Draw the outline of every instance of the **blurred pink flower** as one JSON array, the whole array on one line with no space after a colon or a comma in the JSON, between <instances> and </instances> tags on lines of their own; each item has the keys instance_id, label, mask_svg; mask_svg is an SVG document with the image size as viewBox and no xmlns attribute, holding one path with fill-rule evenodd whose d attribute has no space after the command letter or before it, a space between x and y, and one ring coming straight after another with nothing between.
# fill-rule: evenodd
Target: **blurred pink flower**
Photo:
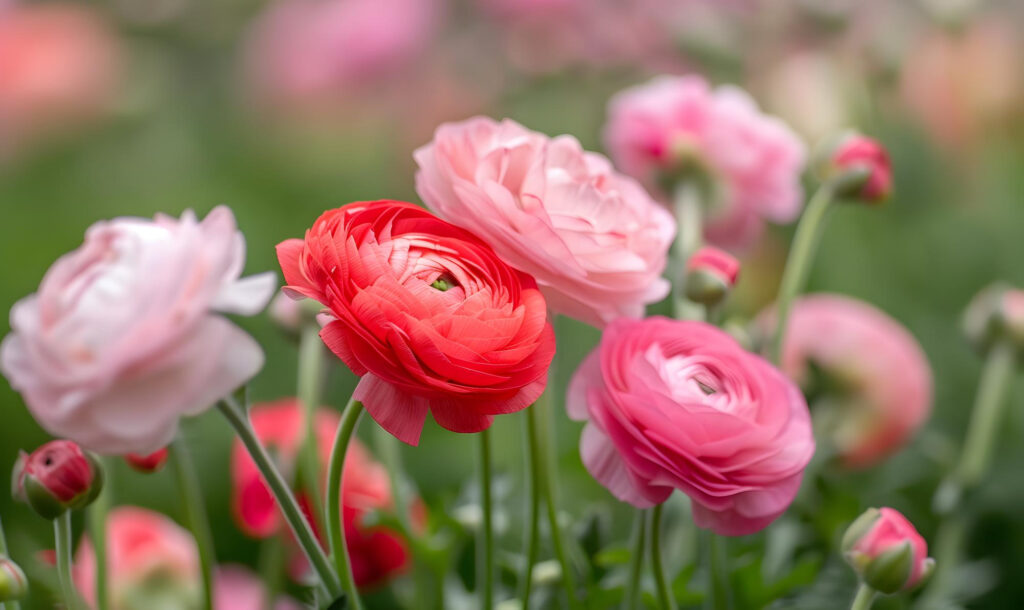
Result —
<instances>
[{"instance_id":1,"label":"blurred pink flower","mask_svg":"<svg viewBox=\"0 0 1024 610\"><path fill-rule=\"evenodd\" d=\"M588 471L618 498L642 509L664 502L676 488L691 497L695 524L724 535L746 535L763 529L787 509L799 487L804 470L815 449L807 407L797 387L763 359L746 351L727 334L705 323L653 317L643 320L619 319L606 328L600 346L587 357L571 381L567 405L571 419L588 421L581 438L581 454Z\"/></svg>"},{"instance_id":2,"label":"blurred pink flower","mask_svg":"<svg viewBox=\"0 0 1024 610\"><path fill-rule=\"evenodd\" d=\"M246 50L248 76L259 98L270 103L316 107L331 104L367 82L391 74L414 62L426 48L439 24L443 3L439 0L283 0L271 4L254 25Z\"/></svg>"},{"instance_id":3,"label":"blurred pink flower","mask_svg":"<svg viewBox=\"0 0 1024 610\"><path fill-rule=\"evenodd\" d=\"M940 143L954 150L972 144L981 132L1015 115L1020 117L1024 94L1024 75L1020 67L1020 58L1024 52L1024 43L1013 23L987 18L953 34L937 30L922 38L908 52L902 70L902 95L913 117L921 122Z\"/></svg>"},{"instance_id":4,"label":"blurred pink flower","mask_svg":"<svg viewBox=\"0 0 1024 610\"><path fill-rule=\"evenodd\" d=\"M112 610L141 610L152 606L147 603L157 599L175 605L163 607L198 607L200 592L200 571L197 548L190 533L162 514L140 508L124 506L115 508L108 514L106 528L109 595ZM95 607L95 557L91 541L86 536L78 547L75 557L73 576L76 587L90 606Z\"/></svg>"},{"instance_id":5,"label":"blurred pink flower","mask_svg":"<svg viewBox=\"0 0 1024 610\"><path fill-rule=\"evenodd\" d=\"M213 610L259 610L266 608L267 592L261 580L247 568L236 565L222 565L217 568L214 578L214 591ZM302 607L293 600L285 597L280 597L273 606L274 610L298 610Z\"/></svg>"},{"instance_id":6,"label":"blurred pink flower","mask_svg":"<svg viewBox=\"0 0 1024 610\"><path fill-rule=\"evenodd\" d=\"M856 169L862 169L868 172L866 180L853 194L862 201L868 203L879 203L889 198L893 188L893 176L890 158L887 149L878 141L858 133L849 133L840 139L833 152L830 162L832 171L839 172Z\"/></svg>"},{"instance_id":7,"label":"blurred pink flower","mask_svg":"<svg viewBox=\"0 0 1024 610\"><path fill-rule=\"evenodd\" d=\"M706 231L707 238L718 245L739 246L748 244L760 234L764 220L789 223L799 215L803 204L800 176L805 158L805 147L798 137L779 119L762 114L749 96L737 87L725 86L713 90L703 78L693 75L678 77L662 76L642 85L622 91L611 100L605 134L606 145L618 167L643 182L654 192L658 192L665 177L688 167L702 169L713 182L715 194Z\"/></svg>"},{"instance_id":8,"label":"blurred pink flower","mask_svg":"<svg viewBox=\"0 0 1024 610\"><path fill-rule=\"evenodd\" d=\"M856 77L855 73L843 65L835 58L823 52L802 50L768 65L758 72L757 81L758 91L763 92L766 110L777 115L796 130L809 142L821 141L851 124L851 101L852 95L850 79Z\"/></svg>"},{"instance_id":9,"label":"blurred pink flower","mask_svg":"<svg viewBox=\"0 0 1024 610\"><path fill-rule=\"evenodd\" d=\"M832 441L844 463L851 467L868 467L901 448L925 421L930 413L932 397L932 376L930 366L920 345L906 329L886 314L867 303L839 295L817 294L800 298L793 305L783 346L782 369L805 387L814 383L812 365L828 376L844 395L822 397L823 403L837 407L835 413L815 415L830 430ZM761 330L774 329L774 314L769 310L758 319Z\"/></svg>"},{"instance_id":10,"label":"blurred pink flower","mask_svg":"<svg viewBox=\"0 0 1024 610\"><path fill-rule=\"evenodd\" d=\"M265 306L277 285L273 272L240 280L245 258L245 242L228 207L217 207L200 223L190 210L177 219L159 214L154 220L122 218L96 223L87 231L84 245L59 259L46 274L37 292L14 304L10 316L12 330L0 347L0 370L23 397L36 421L51 434L73 440L96 452L108 454L147 454L166 446L174 438L179 417L201 413L255 375L263 365L263 351L251 337L218 313L255 314Z\"/></svg>"},{"instance_id":11,"label":"blurred pink flower","mask_svg":"<svg viewBox=\"0 0 1024 610\"><path fill-rule=\"evenodd\" d=\"M25 139L91 120L103 114L112 104L119 78L119 49L114 35L92 9L80 4L46 3L42 4L13 4L0 8L0 154L8 153L7 149Z\"/></svg>"},{"instance_id":12,"label":"blurred pink flower","mask_svg":"<svg viewBox=\"0 0 1024 610\"><path fill-rule=\"evenodd\" d=\"M419 168L416 177L417 191L428 206L439 215L484 239L508 264L535 277L552 310L600 327L619 316L642 317L645 305L662 299L670 287L661 276L675 231L674 220L637 182L614 171L605 157L584 151L578 141L570 136L548 137L507 119L501 122L480 117L439 127L432 142L413 153Z\"/></svg>"}]
</instances>

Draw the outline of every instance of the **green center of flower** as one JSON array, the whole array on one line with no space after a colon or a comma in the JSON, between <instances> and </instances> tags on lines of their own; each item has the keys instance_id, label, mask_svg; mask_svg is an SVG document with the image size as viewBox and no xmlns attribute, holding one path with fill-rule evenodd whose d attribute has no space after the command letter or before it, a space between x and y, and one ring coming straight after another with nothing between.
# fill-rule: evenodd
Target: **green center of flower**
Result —
<instances>
[{"instance_id":1,"label":"green center of flower","mask_svg":"<svg viewBox=\"0 0 1024 610\"><path fill-rule=\"evenodd\" d=\"M442 292L445 292L457 285L456 281L448 275L444 274L435 279L431 284L431 287Z\"/></svg>"}]
</instances>

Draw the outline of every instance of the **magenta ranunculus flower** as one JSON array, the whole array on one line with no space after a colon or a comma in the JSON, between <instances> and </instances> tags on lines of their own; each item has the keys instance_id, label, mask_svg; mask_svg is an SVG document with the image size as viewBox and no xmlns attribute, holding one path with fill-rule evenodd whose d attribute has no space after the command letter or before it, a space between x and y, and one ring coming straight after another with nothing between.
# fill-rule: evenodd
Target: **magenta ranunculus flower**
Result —
<instances>
[{"instance_id":1,"label":"magenta ranunculus flower","mask_svg":"<svg viewBox=\"0 0 1024 610\"><path fill-rule=\"evenodd\" d=\"M584 151L578 141L570 136L548 137L507 119L501 122L481 117L440 126L432 142L414 153L419 169L416 177L417 191L433 212L483 238L508 264L535 277L551 310L601 327L619 316L641 317L646 304L663 299L670 286L661 276L675 231L674 220L637 182L614 171L605 157Z\"/></svg>"},{"instance_id":2,"label":"magenta ranunculus flower","mask_svg":"<svg viewBox=\"0 0 1024 610\"><path fill-rule=\"evenodd\" d=\"M0 348L0 368L12 387L21 393L36 421L51 434L73 440L87 448L105 454L147 454L167 445L174 438L179 417L200 413L253 377L263 365L263 351L253 339L218 313L255 314L265 306L277 286L273 272L240 280L245 258L245 242L228 207L217 207L200 223L190 210L179 219L159 215L153 220L123 217L91 226L81 247L59 259L46 274L37 292L14 304L10 316L12 330Z\"/></svg>"},{"instance_id":3,"label":"magenta ranunculus flower","mask_svg":"<svg viewBox=\"0 0 1024 610\"><path fill-rule=\"evenodd\" d=\"M870 508L850 525L843 537L842 548L845 558L867 585L878 591L889 594L914 588L929 577L936 562L928 556L926 541L900 512L890 508L884 507L880 509Z\"/></svg>"},{"instance_id":4,"label":"magenta ranunculus flower","mask_svg":"<svg viewBox=\"0 0 1024 610\"><path fill-rule=\"evenodd\" d=\"M798 490L804 469L815 451L808 408L798 388L765 360L743 349L733 338L706 323L654 317L643 320L620 319L608 326L599 347L586 359L571 381L567 405L570 418L587 421L581 440L582 461L593 476L620 499L642 509L664 502L676 488L691 497L696 525L724 535L746 535L763 529L788 507Z\"/></svg>"},{"instance_id":5,"label":"magenta ranunculus flower","mask_svg":"<svg viewBox=\"0 0 1024 610\"><path fill-rule=\"evenodd\" d=\"M791 222L798 216L804 202L800 178L805 160L805 146L792 130L777 118L763 114L747 93L735 87L725 86L714 89L700 76L664 77L620 92L611 100L605 134L606 145L617 167L639 179L654 192L660 191L667 176L689 167L698 167L711 179L714 195L705 232L708 239L718 245L741 246L750 242L760 234L764 221Z\"/></svg>"},{"instance_id":6,"label":"magenta ranunculus flower","mask_svg":"<svg viewBox=\"0 0 1024 610\"><path fill-rule=\"evenodd\" d=\"M820 423L830 430L832 442L845 465L852 467L868 467L903 447L929 416L932 402L932 373L926 356L915 338L899 323L883 312L864 302L840 295L817 294L800 298L793 304L783 345L782 369L822 403L820 407L829 407L829 414L821 413ZM774 316L769 310L759 318L759 328L768 332L774 329Z\"/></svg>"}]
</instances>

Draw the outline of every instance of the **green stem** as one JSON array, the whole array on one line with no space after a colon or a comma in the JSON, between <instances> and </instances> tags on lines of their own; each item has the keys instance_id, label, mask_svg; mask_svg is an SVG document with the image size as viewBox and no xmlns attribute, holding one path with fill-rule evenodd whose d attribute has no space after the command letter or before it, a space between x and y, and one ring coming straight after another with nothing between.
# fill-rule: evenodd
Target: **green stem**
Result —
<instances>
[{"instance_id":1,"label":"green stem","mask_svg":"<svg viewBox=\"0 0 1024 610\"><path fill-rule=\"evenodd\" d=\"M293 534L328 593L335 599L341 596L343 592L337 575L333 570L330 562L317 540L284 478L274 464L265 447L261 444L252 427L244 407L238 404L233 397L229 397L218 404L218 408L233 427L249 453L275 498L280 509Z\"/></svg>"},{"instance_id":2,"label":"green stem","mask_svg":"<svg viewBox=\"0 0 1024 610\"><path fill-rule=\"evenodd\" d=\"M545 432L531 427L530 432L535 434L541 468L539 478L545 502L552 546L562 572L562 582L566 593L569 608L575 609L580 608L577 599L574 573L563 538L563 531L558 519L558 504L557 468L553 458L556 450L552 433L550 429L551 419L549 415L549 395L546 391L530 409L539 409L535 415L538 421L544 421L549 429Z\"/></svg>"},{"instance_id":3,"label":"green stem","mask_svg":"<svg viewBox=\"0 0 1024 610\"><path fill-rule=\"evenodd\" d=\"M677 319L701 319L704 313L702 307L685 298L686 266L689 259L701 246L703 239L703 204L701 200L700 186L693 180L683 179L673 193L673 205L677 228L675 246L673 255L676 259L677 279L674 291L673 305L674 315Z\"/></svg>"},{"instance_id":4,"label":"green stem","mask_svg":"<svg viewBox=\"0 0 1024 610\"><path fill-rule=\"evenodd\" d=\"M9 556L9 551L2 523L0 519L0 555L4 555ZM0 610L20 610L20 603L17 601L9 601L4 603L0 603Z\"/></svg>"},{"instance_id":5,"label":"green stem","mask_svg":"<svg viewBox=\"0 0 1024 610\"><path fill-rule=\"evenodd\" d=\"M68 610L76 610L80 607L72 578L72 542L71 511L68 510L54 520L54 530L57 568L59 581L63 599Z\"/></svg>"},{"instance_id":6,"label":"green stem","mask_svg":"<svg viewBox=\"0 0 1024 610\"><path fill-rule=\"evenodd\" d=\"M327 510L329 539L335 572L340 578L343 589L349 597L351 606L357 610L363 607L355 582L349 559L344 530L342 508L342 497L344 465L349 445L363 411L363 405L351 398L344 411L337 432L331 454L327 483Z\"/></svg>"},{"instance_id":7,"label":"green stem","mask_svg":"<svg viewBox=\"0 0 1024 610\"><path fill-rule=\"evenodd\" d=\"M304 473L303 482L309 494L314 516L319 524L324 524L323 501L321 486L319 451L315 426L315 415L320 403L324 379L326 349L319 335L319 326L314 323L304 323L301 333L298 362L298 380L297 395L303 410L303 421L304 433L301 449L302 469Z\"/></svg>"},{"instance_id":8,"label":"green stem","mask_svg":"<svg viewBox=\"0 0 1024 610\"><path fill-rule=\"evenodd\" d=\"M485 610L493 609L493 583L494 561L493 524L493 508L491 484L491 470L490 429L485 429L478 433L479 443L479 459L482 524L482 534L480 538L478 569L478 577L481 600L480 609Z\"/></svg>"},{"instance_id":9,"label":"green stem","mask_svg":"<svg viewBox=\"0 0 1024 610\"><path fill-rule=\"evenodd\" d=\"M776 309L776 326L771 345L770 353L772 362L777 365L781 362L781 350L792 302L805 287L815 253L823 231L824 221L831 207L834 186L830 183L824 183L810 200L799 222L781 280Z\"/></svg>"},{"instance_id":10,"label":"green stem","mask_svg":"<svg viewBox=\"0 0 1024 610\"><path fill-rule=\"evenodd\" d=\"M675 610L676 606L664 570L661 546L661 526L664 503L655 506L650 512L650 541L651 561L657 587L657 595L659 606L662 610Z\"/></svg>"},{"instance_id":11,"label":"green stem","mask_svg":"<svg viewBox=\"0 0 1024 610\"><path fill-rule=\"evenodd\" d=\"M526 409L524 422L526 427L528 450L528 474L530 482L529 499L529 526L525 556L526 561L521 594L522 606L523 610L528 610L532 591L533 569L537 561L539 551L540 531L541 469L542 456L538 440L538 428L536 406Z\"/></svg>"},{"instance_id":12,"label":"green stem","mask_svg":"<svg viewBox=\"0 0 1024 610\"><path fill-rule=\"evenodd\" d=\"M869 610L872 604L876 594L875 590L865 584L861 584L853 601L851 606L851 610Z\"/></svg>"},{"instance_id":13,"label":"green stem","mask_svg":"<svg viewBox=\"0 0 1024 610\"><path fill-rule=\"evenodd\" d=\"M276 605L276 601L282 587L283 563L283 546L281 536L272 536L262 542L260 549L259 568L262 581L265 585L266 593L263 603L263 610L273 610Z\"/></svg>"},{"instance_id":14,"label":"green stem","mask_svg":"<svg viewBox=\"0 0 1024 610\"><path fill-rule=\"evenodd\" d=\"M200 484L195 469L188 446L180 435L173 441L172 448L174 468L179 492L184 502L188 525L197 543L203 586L203 609L213 610L213 570L215 563L214 544Z\"/></svg>"},{"instance_id":15,"label":"green stem","mask_svg":"<svg viewBox=\"0 0 1024 610\"><path fill-rule=\"evenodd\" d=\"M730 571L727 551L722 537L708 530L705 535L708 557L710 583L707 607L716 610L731 610L733 606L731 597L730 578Z\"/></svg>"},{"instance_id":16,"label":"green stem","mask_svg":"<svg viewBox=\"0 0 1024 610\"><path fill-rule=\"evenodd\" d=\"M108 595L107 568L107 547L106 522L112 499L112 470L110 462L100 457L104 464L104 469L107 474L105 482L100 494L87 510L90 535L92 541L96 566L95 575L95 585L97 610L108 610L109 606Z\"/></svg>"},{"instance_id":17,"label":"green stem","mask_svg":"<svg viewBox=\"0 0 1024 610\"><path fill-rule=\"evenodd\" d=\"M915 607L924 609L940 607L944 601L955 578L960 561L961 550L965 537L967 524L963 514L954 513L945 516L935 537L933 552L936 559L935 570L928 580L927 588Z\"/></svg>"},{"instance_id":18,"label":"green stem","mask_svg":"<svg viewBox=\"0 0 1024 610\"><path fill-rule=\"evenodd\" d=\"M624 610L631 610L637 607L637 603L641 588L640 582L645 554L646 536L646 516L643 511L638 509L636 513L631 541L632 551L630 561L629 573L622 605Z\"/></svg>"}]
</instances>

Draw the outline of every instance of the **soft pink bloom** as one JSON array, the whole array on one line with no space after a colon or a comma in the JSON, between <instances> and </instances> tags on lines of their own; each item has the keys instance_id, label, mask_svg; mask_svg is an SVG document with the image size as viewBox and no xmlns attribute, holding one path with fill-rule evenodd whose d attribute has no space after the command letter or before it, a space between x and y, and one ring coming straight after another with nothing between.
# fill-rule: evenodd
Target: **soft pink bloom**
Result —
<instances>
[{"instance_id":1,"label":"soft pink bloom","mask_svg":"<svg viewBox=\"0 0 1024 610\"><path fill-rule=\"evenodd\" d=\"M284 0L269 4L267 11L258 18L248 43L247 54L248 74L258 96L273 103L311 105L331 104L367 82L396 72L415 61L424 51L437 28L442 7L438 0Z\"/></svg>"},{"instance_id":2,"label":"soft pink bloom","mask_svg":"<svg viewBox=\"0 0 1024 610\"><path fill-rule=\"evenodd\" d=\"M701 271L713 274L721 280L727 286L735 285L741 266L739 260L728 253L712 246L706 246L699 249L687 262L687 268L688 272Z\"/></svg>"},{"instance_id":3,"label":"soft pink bloom","mask_svg":"<svg viewBox=\"0 0 1024 610\"><path fill-rule=\"evenodd\" d=\"M614 171L605 157L584 151L578 141L570 136L548 137L507 119L500 122L481 117L439 127L432 142L413 153L420 168L416 177L417 192L434 212L484 239L508 264L535 277L552 311L601 326L620 316L641 317L646 304L660 300L668 293L669 285L661 276L675 231L675 221L635 181Z\"/></svg>"},{"instance_id":4,"label":"soft pink bloom","mask_svg":"<svg viewBox=\"0 0 1024 610\"><path fill-rule=\"evenodd\" d=\"M917 341L903 326L883 312L864 302L840 295L818 294L800 298L793 304L783 345L782 370L806 387L812 383L812 365L833 379L846 392L846 396L827 396L824 403L839 407L829 422L832 441L844 463L851 467L868 467L901 448L925 421L930 413L932 400L932 374L927 358ZM774 328L774 315L767 311L759 320L760 328L766 331Z\"/></svg>"},{"instance_id":5,"label":"soft pink bloom","mask_svg":"<svg viewBox=\"0 0 1024 610\"><path fill-rule=\"evenodd\" d=\"M840 171L863 168L868 171L868 177L856 194L861 200L871 203L881 202L888 198L893 188L893 176L889 154L882 144L871 138L855 133L851 133L842 138L832 155L831 164L835 171Z\"/></svg>"},{"instance_id":6,"label":"soft pink bloom","mask_svg":"<svg viewBox=\"0 0 1024 610\"><path fill-rule=\"evenodd\" d=\"M0 8L0 152L12 143L30 136L97 117L111 107L119 76L119 52L115 37L94 11L81 4L47 3L43 4L15 4Z\"/></svg>"},{"instance_id":7,"label":"soft pink bloom","mask_svg":"<svg viewBox=\"0 0 1024 610\"><path fill-rule=\"evenodd\" d=\"M199 604L200 588L200 571L197 548L190 533L165 516L145 509L133 507L117 507L108 514L106 528L106 545L110 602L112 610L143 610L146 599L161 599L165 603L176 601L175 607L191 607ZM87 537L82 540L76 552L73 573L76 588L91 606L95 608L95 557L91 541Z\"/></svg>"},{"instance_id":8,"label":"soft pink bloom","mask_svg":"<svg viewBox=\"0 0 1024 610\"><path fill-rule=\"evenodd\" d=\"M851 526L844 541L845 552L849 561L861 571L882 554L895 550L904 545L909 543L911 551L909 575L898 589L906 590L914 588L931 570L935 560L928 558L927 543L912 524L899 512L891 508L884 507L876 510L871 509ZM906 564L893 567L897 571L906 570ZM895 591L883 591L890 594Z\"/></svg>"},{"instance_id":9,"label":"soft pink bloom","mask_svg":"<svg viewBox=\"0 0 1024 610\"><path fill-rule=\"evenodd\" d=\"M798 137L779 119L761 113L753 99L737 87L725 86L714 89L700 76L663 77L618 93L610 102L608 122L605 129L606 146L618 167L640 180L657 193L665 177L688 167L702 169L713 182L715 194L706 231L707 238L718 245L738 246L747 244L759 235L764 221L790 222L799 215L803 202L800 178L805 158L805 147Z\"/></svg>"},{"instance_id":10,"label":"soft pink bloom","mask_svg":"<svg viewBox=\"0 0 1024 610\"><path fill-rule=\"evenodd\" d=\"M266 607L267 591L261 580L247 568L236 565L222 565L217 568L214 577L214 591L213 610L260 610ZM290 598L280 597L273 606L275 610L298 610L302 607Z\"/></svg>"},{"instance_id":11,"label":"soft pink bloom","mask_svg":"<svg viewBox=\"0 0 1024 610\"><path fill-rule=\"evenodd\" d=\"M763 359L746 351L728 335L709 324L655 317L642 320L619 319L607 327L597 350L587 357L571 381L567 405L570 418L588 421L581 438L581 454L587 470L615 496L641 509L662 503L678 488L691 498L696 525L724 535L746 535L763 529L786 509L798 491L804 469L815 450L807 406L797 387Z\"/></svg>"},{"instance_id":12,"label":"soft pink bloom","mask_svg":"<svg viewBox=\"0 0 1024 610\"><path fill-rule=\"evenodd\" d=\"M290 297L283 292L279 292L272 300L269 307L269 313L272 319L283 329L296 332L300 330L303 316L302 305L299 301Z\"/></svg>"},{"instance_id":13,"label":"soft pink bloom","mask_svg":"<svg viewBox=\"0 0 1024 610\"><path fill-rule=\"evenodd\" d=\"M273 272L240 280L245 258L245 242L228 207L217 207L200 223L190 210L180 220L159 214L154 220L122 218L97 223L88 230L82 247L60 258L46 273L38 292L17 302L10 312L11 331L0 348L0 367L12 386L21 393L35 419L51 434L73 440L89 449L106 454L149 453L167 445L174 438L180 416L199 414L254 376L263 365L263 353L256 341L218 313L255 314L265 306L276 286Z\"/></svg>"}]
</instances>

